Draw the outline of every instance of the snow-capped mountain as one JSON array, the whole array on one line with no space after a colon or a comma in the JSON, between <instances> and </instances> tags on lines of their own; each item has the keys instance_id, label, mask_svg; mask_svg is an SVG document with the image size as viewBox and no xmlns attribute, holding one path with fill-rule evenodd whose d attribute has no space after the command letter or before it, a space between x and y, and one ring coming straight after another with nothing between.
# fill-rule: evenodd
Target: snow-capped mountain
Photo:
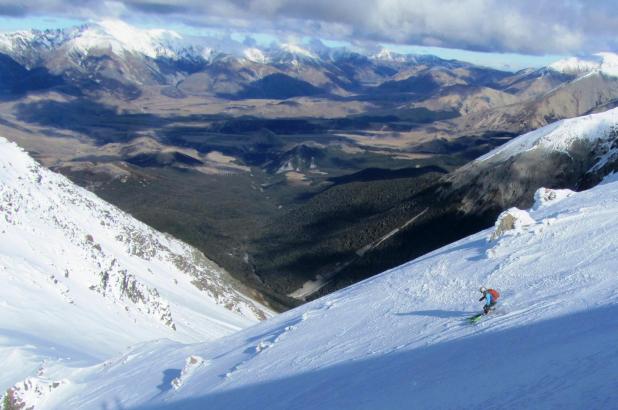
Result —
<instances>
[{"instance_id":1,"label":"snow-capped mountain","mask_svg":"<svg viewBox=\"0 0 618 410\"><path fill-rule=\"evenodd\" d=\"M268 58L263 51L259 49L254 47L250 47L243 50L243 55L245 59L252 62L261 64L265 64L268 62Z\"/></svg>"},{"instance_id":2,"label":"snow-capped mountain","mask_svg":"<svg viewBox=\"0 0 618 410\"><path fill-rule=\"evenodd\" d=\"M207 57L210 49L198 50L192 45L186 42L181 35L174 31L161 29L152 29L146 30L133 27L121 21L103 21L96 25L89 25L82 27L70 41L69 46L87 55L90 50L100 48L109 48L117 54L131 52L141 54L151 58L168 58L175 59L200 56Z\"/></svg>"},{"instance_id":3,"label":"snow-capped mountain","mask_svg":"<svg viewBox=\"0 0 618 410\"><path fill-rule=\"evenodd\" d=\"M571 57L557 61L549 65L548 68L561 73L576 75L583 75L598 72L609 76L616 77L618 76L618 56L616 53L608 52L601 52L588 57Z\"/></svg>"},{"instance_id":4,"label":"snow-capped mountain","mask_svg":"<svg viewBox=\"0 0 618 410\"><path fill-rule=\"evenodd\" d=\"M616 387L618 320L618 277L615 273L615 261L618 254L618 178L611 174L598 186L579 193L546 189L537 190L535 206L529 211L513 209L500 216L494 228L487 229L378 276L211 343L186 345L168 341L147 342L96 366L77 368L55 363L42 365L39 373L16 384L4 397L12 403L43 409L61 406L73 408L141 408L172 409L225 408L316 409L501 408L573 408L609 408L618 398ZM545 129L542 139L526 135L507 152L530 150L532 139L553 149L563 149L568 122ZM502 295L495 311L473 326L466 318L480 311L478 287L482 285L498 289ZM577 124L605 121L599 116L585 118L573 123L568 140L582 130ZM481 159L485 162L507 153L503 149ZM593 127L583 127L585 134Z\"/></svg>"},{"instance_id":5,"label":"snow-capped mountain","mask_svg":"<svg viewBox=\"0 0 618 410\"><path fill-rule=\"evenodd\" d=\"M17 61L30 67L43 62L59 58L55 52L71 56L76 63L89 56L109 53L121 56L146 57L150 59L191 60L200 60L207 62L216 59L232 57L262 64L272 63L297 65L303 62L310 62L318 60L319 56L309 48L294 43L280 43L265 47L245 47L240 43L227 39L218 39L214 37L198 37L184 36L173 30L161 29L141 29L118 20L105 20L65 29L51 30L33 30L8 33L0 33L0 52L9 55Z\"/></svg>"},{"instance_id":6,"label":"snow-capped mountain","mask_svg":"<svg viewBox=\"0 0 618 410\"><path fill-rule=\"evenodd\" d=\"M198 43L171 30L157 29L139 29L117 20L108 20L59 30L34 30L0 34L0 51L30 69L43 67L55 75L62 76L66 84L81 90L89 90L94 92L107 91L130 97L139 96L139 86L173 83L179 76L199 69L217 55L215 50L205 42Z\"/></svg>"},{"instance_id":7,"label":"snow-capped mountain","mask_svg":"<svg viewBox=\"0 0 618 410\"><path fill-rule=\"evenodd\" d=\"M140 29L118 20L104 20L97 23L92 23L61 30L34 30L0 34L0 50L10 55L18 61L23 61L25 55L34 51L41 53L50 52L61 47L66 52L86 56L97 51L109 51L119 55L129 53L145 56L153 59L160 58L178 59L187 58L208 58L211 51L208 47L199 47L185 39L176 31L161 29Z\"/></svg>"},{"instance_id":8,"label":"snow-capped mountain","mask_svg":"<svg viewBox=\"0 0 618 410\"><path fill-rule=\"evenodd\" d=\"M62 76L67 84L89 92L105 91L131 98L138 96L143 85L176 85L180 83L203 83L202 79L194 81L186 77L196 73L211 79L222 89L242 89L251 81L257 81L275 72L281 73L307 82L328 92L344 95L352 89L359 89L362 85L379 83L416 65L439 66L450 68L471 66L465 63L443 60L433 56L417 56L396 54L385 49L370 58L358 52L342 48L329 48L317 40L307 44L279 42L267 46L247 45L229 38L219 38L212 36L184 36L172 30L160 29L141 29L117 20L106 20L64 29L39 31L34 30L0 34L0 53L7 55L27 68L45 68L55 75Z\"/></svg>"},{"instance_id":9,"label":"snow-capped mountain","mask_svg":"<svg viewBox=\"0 0 618 410\"><path fill-rule=\"evenodd\" d=\"M270 47L262 49L255 47L243 48L239 57L252 63L265 64L289 64L293 66L298 66L303 63L316 63L320 58L317 54L310 50L302 47L296 44L286 43L274 45Z\"/></svg>"},{"instance_id":10,"label":"snow-capped mountain","mask_svg":"<svg viewBox=\"0 0 618 410\"><path fill-rule=\"evenodd\" d=\"M380 51L372 55L370 58L380 61L385 62L406 62L406 56L394 52L386 48L381 48Z\"/></svg>"},{"instance_id":11,"label":"snow-capped mountain","mask_svg":"<svg viewBox=\"0 0 618 410\"><path fill-rule=\"evenodd\" d=\"M372 55L364 55L362 52L345 48L331 48L317 41L307 44L280 42L265 46L246 46L239 42L226 38L199 36L185 36L173 30L163 29L148 29L138 28L119 20L102 20L64 29L32 30L4 33L0 33L0 52L5 53L22 63L30 66L50 57L46 55L57 49L84 57L106 51L119 55L130 54L156 59L162 58L176 60L186 59L210 61L215 58L232 57L262 64L279 63L277 64L325 63L362 56L381 63L437 62L442 60L434 56L424 55L406 55L397 53L385 48Z\"/></svg>"},{"instance_id":12,"label":"snow-capped mountain","mask_svg":"<svg viewBox=\"0 0 618 410\"><path fill-rule=\"evenodd\" d=\"M618 109L614 109L601 113L595 114L558 121L547 126L531 132L514 139L476 160L472 167L486 161L495 162L505 162L510 158L522 155L534 155L538 157L548 157L553 154L562 154L575 162L579 159L583 165L581 172L591 175L598 173L604 175L612 170L618 159Z\"/></svg>"},{"instance_id":13,"label":"snow-capped mountain","mask_svg":"<svg viewBox=\"0 0 618 410\"><path fill-rule=\"evenodd\" d=\"M297 61L300 59L311 60L318 59L318 56L313 52L307 49L296 44L290 43L281 43L278 48L279 48L278 52L289 58L291 58Z\"/></svg>"},{"instance_id":14,"label":"snow-capped mountain","mask_svg":"<svg viewBox=\"0 0 618 410\"><path fill-rule=\"evenodd\" d=\"M33 375L42 364L63 361L71 363L94 363L121 352L130 345L159 338L190 342L216 339L270 316L270 311L239 291L240 287L228 274L197 250L167 235L154 230L98 198L93 194L72 184L69 180L42 167L12 143L0 137L0 312L0 360L3 364L0 373L0 387L4 389L18 380Z\"/></svg>"},{"instance_id":15,"label":"snow-capped mountain","mask_svg":"<svg viewBox=\"0 0 618 410\"><path fill-rule=\"evenodd\" d=\"M232 83L219 88L239 90L248 85L244 77L256 82L275 71L307 82L328 92L341 95L362 90L365 85L376 86L388 81L403 81L432 69L438 69L434 74L443 77L461 77L459 82L441 81L443 87L463 83L490 85L500 88L497 82L510 75L467 63L425 55L399 54L385 48L372 55L353 49L328 47L316 40L308 44L279 42L268 45L246 45L230 38L211 36L186 36L172 30L138 28L118 20L103 20L65 29L23 31L12 33L0 33L0 52L9 56L27 68L47 68L53 75L62 76L68 85L87 91L108 91L131 98L140 94L139 87L146 85L176 85L192 74L206 72L208 77ZM618 77L618 56L614 53L605 52L582 58L569 58L552 63L547 69L567 77L584 75L596 72ZM525 94L527 82L517 81ZM537 87L532 86L531 94L538 93ZM558 83L563 83L567 79L563 78Z\"/></svg>"},{"instance_id":16,"label":"snow-capped mountain","mask_svg":"<svg viewBox=\"0 0 618 410\"><path fill-rule=\"evenodd\" d=\"M605 112L558 121L516 138L445 176L441 193L443 200L456 207L457 211L483 218L513 206L522 207L531 207L535 190L543 186L567 188L577 190L589 188L595 185L607 175L618 170L618 109L613 109Z\"/></svg>"}]
</instances>

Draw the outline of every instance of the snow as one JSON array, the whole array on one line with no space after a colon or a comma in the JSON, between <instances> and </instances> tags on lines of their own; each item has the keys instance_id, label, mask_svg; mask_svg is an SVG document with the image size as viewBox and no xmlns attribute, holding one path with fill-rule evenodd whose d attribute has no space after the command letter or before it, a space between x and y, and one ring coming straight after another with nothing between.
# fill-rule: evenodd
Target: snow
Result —
<instances>
[{"instance_id":1,"label":"snow","mask_svg":"<svg viewBox=\"0 0 618 410\"><path fill-rule=\"evenodd\" d=\"M536 210L562 200L571 196L576 193L574 191L567 189L556 189L540 188L535 192L533 209Z\"/></svg>"},{"instance_id":2,"label":"snow","mask_svg":"<svg viewBox=\"0 0 618 410\"><path fill-rule=\"evenodd\" d=\"M476 161L483 161L492 160L501 161L526 151L537 150L555 151L568 153L576 142L587 142L593 144L609 143L614 136L618 126L618 109L613 109L600 113L558 121L518 137L480 157ZM608 146L603 157L599 159L595 167L600 167L618 154L617 150Z\"/></svg>"},{"instance_id":3,"label":"snow","mask_svg":"<svg viewBox=\"0 0 618 410\"><path fill-rule=\"evenodd\" d=\"M291 171L294 171L293 159L289 159L279 167L275 174L279 174L284 173Z\"/></svg>"},{"instance_id":4,"label":"snow","mask_svg":"<svg viewBox=\"0 0 618 410\"><path fill-rule=\"evenodd\" d=\"M277 64L282 64L291 65L296 68L300 67L304 64L314 64L320 61L320 57L312 51L297 44L291 43L281 43L277 44L273 44L267 49L263 51L269 63L270 62Z\"/></svg>"},{"instance_id":5,"label":"snow","mask_svg":"<svg viewBox=\"0 0 618 410\"><path fill-rule=\"evenodd\" d=\"M386 48L381 48L380 51L372 56L370 58L381 61L396 62L405 62L406 58L405 56L394 52Z\"/></svg>"},{"instance_id":6,"label":"snow","mask_svg":"<svg viewBox=\"0 0 618 410\"><path fill-rule=\"evenodd\" d=\"M498 217L494 226L495 229L490 239L493 240L500 238L501 236L508 235L519 234L523 232L524 228L536 224L535 220L530 215L527 211L513 207L501 213Z\"/></svg>"},{"instance_id":7,"label":"snow","mask_svg":"<svg viewBox=\"0 0 618 410\"><path fill-rule=\"evenodd\" d=\"M264 64L268 62L268 59L264 53L264 52L257 48L252 47L254 48L248 48L244 50L243 49L243 54L246 59L252 62L258 63L260 64Z\"/></svg>"},{"instance_id":8,"label":"snow","mask_svg":"<svg viewBox=\"0 0 618 410\"><path fill-rule=\"evenodd\" d=\"M600 62L598 58L593 58L589 60L582 59L577 57L567 57L569 58L562 59L550 64L548 67L549 68L555 71L566 74L585 74L590 72L599 68Z\"/></svg>"},{"instance_id":9,"label":"snow","mask_svg":"<svg viewBox=\"0 0 618 410\"><path fill-rule=\"evenodd\" d=\"M182 36L175 31L158 29L139 29L119 20L105 20L89 25L70 41L71 47L87 55L93 49L102 49L111 48L114 53L119 54L126 52L137 53L153 58L163 57L174 58L178 57L177 49L182 48Z\"/></svg>"},{"instance_id":10,"label":"snow","mask_svg":"<svg viewBox=\"0 0 618 410\"><path fill-rule=\"evenodd\" d=\"M549 65L548 68L561 73L577 75L588 74L594 72L599 72L609 76L618 77L618 54L610 52L601 52L585 58L571 57L557 61Z\"/></svg>"},{"instance_id":11,"label":"snow","mask_svg":"<svg viewBox=\"0 0 618 410\"><path fill-rule=\"evenodd\" d=\"M14 51L15 45L17 43L25 43L33 41L35 38L34 32L25 30L18 31L9 33L0 33L0 50L3 50L7 52L11 52Z\"/></svg>"},{"instance_id":12,"label":"snow","mask_svg":"<svg viewBox=\"0 0 618 410\"><path fill-rule=\"evenodd\" d=\"M279 46L282 51L292 54L296 56L308 59L316 59L318 58L314 53L309 50L302 47L296 44L290 43L283 43Z\"/></svg>"},{"instance_id":13,"label":"snow","mask_svg":"<svg viewBox=\"0 0 618 410\"><path fill-rule=\"evenodd\" d=\"M167 58L176 59L187 58L192 59L201 57L207 60L212 53L212 48L197 44L193 39L185 38L173 30L155 29L141 29L130 25L120 20L103 20L79 26L60 30L34 30L10 33L0 33L0 49L19 61L34 51L41 53L42 58L49 50L65 49L70 53L85 55L108 50L120 56L127 54L145 56L151 58Z\"/></svg>"},{"instance_id":14,"label":"snow","mask_svg":"<svg viewBox=\"0 0 618 410\"><path fill-rule=\"evenodd\" d=\"M271 315L269 310L240 293L227 273L196 250L170 236L155 231L62 177L43 168L15 145L0 137L0 295L0 387L2 391L21 380L36 376L48 367L63 363L67 366L92 365L122 352L130 345L158 338L187 342L212 340L234 332Z\"/></svg>"},{"instance_id":15,"label":"snow","mask_svg":"<svg viewBox=\"0 0 618 410\"><path fill-rule=\"evenodd\" d=\"M53 64L61 56L68 57L70 61L79 66L84 57L110 52L120 57L147 57L152 59L165 58L176 60L187 59L194 61L201 60L207 62L211 62L217 59L236 58L242 63L248 61L260 64L275 62L279 64L290 64L298 68L302 63L314 63L320 59L315 50L293 43L274 43L265 47L246 47L241 43L232 39L228 36L196 36L184 35L172 30L138 28L118 19L108 19L59 30L34 30L10 33L0 33L0 50L18 61L28 65Z\"/></svg>"},{"instance_id":16,"label":"snow","mask_svg":"<svg viewBox=\"0 0 618 410\"><path fill-rule=\"evenodd\" d=\"M45 371L47 381L65 380L63 387L49 393L39 408L87 408L190 409L215 408L323 409L494 408L612 408L618 400L618 362L618 276L615 271L618 248L618 181L613 176L590 190L563 196L527 212L531 219L513 235L504 235L490 242L491 228L442 248L399 267L238 332L208 343L190 344L161 340L136 345L122 355L98 365L79 368L56 363ZM495 312L472 326L465 318L480 311L479 285L499 289L502 295Z\"/></svg>"}]
</instances>

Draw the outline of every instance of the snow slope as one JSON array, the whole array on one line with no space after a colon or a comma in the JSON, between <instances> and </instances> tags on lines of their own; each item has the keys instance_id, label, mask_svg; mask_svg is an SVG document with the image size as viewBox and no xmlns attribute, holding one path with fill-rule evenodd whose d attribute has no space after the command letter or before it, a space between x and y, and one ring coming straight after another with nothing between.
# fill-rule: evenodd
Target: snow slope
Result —
<instances>
[{"instance_id":1,"label":"snow slope","mask_svg":"<svg viewBox=\"0 0 618 410\"><path fill-rule=\"evenodd\" d=\"M618 76L618 54L610 52L601 52L588 57L581 58L579 57L571 57L560 60L553 63L547 67L553 70L564 74L581 75L585 75L594 72L599 72L606 75L615 77Z\"/></svg>"},{"instance_id":2,"label":"snow slope","mask_svg":"<svg viewBox=\"0 0 618 410\"><path fill-rule=\"evenodd\" d=\"M181 35L174 31L158 29L145 30L136 28L118 20L104 20L96 24L92 24L84 26L78 30L75 30L70 41L71 47L83 53L88 54L90 50L100 48L110 48L117 54L128 52L138 53L153 58L163 57L172 58L178 58L183 47Z\"/></svg>"},{"instance_id":3,"label":"snow slope","mask_svg":"<svg viewBox=\"0 0 618 410\"><path fill-rule=\"evenodd\" d=\"M618 129L618 109L613 109L600 113L558 121L518 137L477 159L477 162L490 160L501 161L526 151L537 150L568 152L578 143L583 142L598 147L602 155L597 161L595 167L601 167L618 156L618 150L614 143Z\"/></svg>"},{"instance_id":4,"label":"snow slope","mask_svg":"<svg viewBox=\"0 0 618 410\"><path fill-rule=\"evenodd\" d=\"M618 276L615 265L618 254L618 177L612 175L602 184L580 193L540 191L528 221L491 239L493 228L468 237L404 265L209 344L185 344L163 340L137 345L121 356L89 368L73 368L57 364L47 367L43 375L25 381L45 392L37 395L20 383L11 391L15 398L42 408L216 409L312 409L507 408L614 408L618 400ZM503 295L496 311L476 325L469 324L465 318L481 310L479 285L498 288Z\"/></svg>"},{"instance_id":5,"label":"snow slope","mask_svg":"<svg viewBox=\"0 0 618 410\"><path fill-rule=\"evenodd\" d=\"M152 229L75 185L65 178L42 167L15 145L0 137L0 364L0 388L4 390L21 379L34 375L45 363L64 362L71 366L94 364L124 351L128 345L159 338L190 342L212 340L236 331L270 315L269 311L239 292L236 284L227 273L190 246Z\"/></svg>"}]
</instances>

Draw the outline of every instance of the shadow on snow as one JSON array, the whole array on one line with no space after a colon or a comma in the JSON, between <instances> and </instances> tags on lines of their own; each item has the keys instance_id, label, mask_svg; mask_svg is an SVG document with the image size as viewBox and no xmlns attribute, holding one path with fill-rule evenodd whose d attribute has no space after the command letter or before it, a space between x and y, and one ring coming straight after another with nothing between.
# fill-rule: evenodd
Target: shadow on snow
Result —
<instances>
[{"instance_id":1,"label":"shadow on snow","mask_svg":"<svg viewBox=\"0 0 618 410\"><path fill-rule=\"evenodd\" d=\"M618 348L618 304L500 331L493 330L491 321L484 322L472 336L405 351L399 350L362 360L348 361L333 366L309 370L286 378L260 381L228 390L209 392L206 385L202 396L160 404L144 405L134 410L202 409L260 409L343 409L476 408L527 408L533 403L538 408L610 408L618 402ZM465 312L426 311L409 314L456 316Z\"/></svg>"}]
</instances>

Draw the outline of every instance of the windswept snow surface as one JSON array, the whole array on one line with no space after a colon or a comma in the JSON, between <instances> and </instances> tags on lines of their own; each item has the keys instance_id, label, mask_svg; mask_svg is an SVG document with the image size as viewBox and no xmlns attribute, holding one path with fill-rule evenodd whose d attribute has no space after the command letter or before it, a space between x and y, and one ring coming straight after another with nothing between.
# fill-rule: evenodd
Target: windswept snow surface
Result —
<instances>
[{"instance_id":1,"label":"windswept snow surface","mask_svg":"<svg viewBox=\"0 0 618 410\"><path fill-rule=\"evenodd\" d=\"M216 339L257 322L269 314L268 310L238 292L227 273L190 246L152 229L72 183L64 177L44 169L14 144L0 137L0 388L2 392L18 381L45 373L47 367L61 362L68 366L93 365L123 352L129 345L160 338L189 342L199 342Z\"/></svg>"},{"instance_id":2,"label":"windswept snow surface","mask_svg":"<svg viewBox=\"0 0 618 410\"><path fill-rule=\"evenodd\" d=\"M136 346L124 355L91 368L73 369L60 366L50 368L45 378L65 382L45 399L40 408L107 409L340 409L481 408L616 408L618 400L618 275L616 271L618 252L618 181L611 177L598 187L538 205L530 214L534 223L490 241L491 228L452 244L395 269L211 343L187 345L163 340ZM479 285L500 289L502 296L495 311L474 326L465 319L481 310Z\"/></svg>"}]
</instances>

